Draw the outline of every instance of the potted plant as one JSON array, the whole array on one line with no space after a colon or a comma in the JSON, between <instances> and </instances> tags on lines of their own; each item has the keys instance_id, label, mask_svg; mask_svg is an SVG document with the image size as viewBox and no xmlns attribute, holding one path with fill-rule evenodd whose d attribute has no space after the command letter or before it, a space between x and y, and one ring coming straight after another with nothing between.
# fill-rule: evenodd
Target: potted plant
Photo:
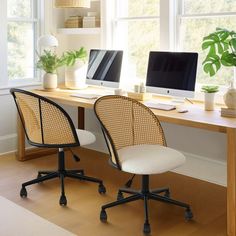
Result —
<instances>
[{"instance_id":1,"label":"potted plant","mask_svg":"<svg viewBox=\"0 0 236 236\"><path fill-rule=\"evenodd\" d=\"M48 50L44 50L42 55L39 56L39 59L37 63L37 68L44 70L46 72L43 77L43 87L46 89L56 89L57 87L57 75L56 71L58 67L62 66L64 63L62 59L58 57L55 53Z\"/></svg>"},{"instance_id":2,"label":"potted plant","mask_svg":"<svg viewBox=\"0 0 236 236\"><path fill-rule=\"evenodd\" d=\"M214 110L214 101L215 93L219 91L219 87L218 86L208 85L204 85L206 86L202 86L201 90L202 90L203 93L204 91L205 99L205 109L206 111L210 111Z\"/></svg>"},{"instance_id":3,"label":"potted plant","mask_svg":"<svg viewBox=\"0 0 236 236\"><path fill-rule=\"evenodd\" d=\"M211 76L214 76L217 72L222 66L231 67L236 67L236 32L225 29L220 28L216 28L216 31L203 38L202 49L204 50L208 49L208 53L203 63L203 68L205 72ZM231 109L236 109L236 89L233 88L233 79L231 79L230 86L229 90L227 92L224 96L224 100L227 107Z\"/></svg>"},{"instance_id":4,"label":"potted plant","mask_svg":"<svg viewBox=\"0 0 236 236\"><path fill-rule=\"evenodd\" d=\"M73 89L84 88L85 86L86 68L85 64L86 66L87 51L83 48L85 47L81 47L79 50L69 51L65 52L62 57L62 61L63 59L65 66L66 64L65 73L65 83L66 87Z\"/></svg>"}]
</instances>

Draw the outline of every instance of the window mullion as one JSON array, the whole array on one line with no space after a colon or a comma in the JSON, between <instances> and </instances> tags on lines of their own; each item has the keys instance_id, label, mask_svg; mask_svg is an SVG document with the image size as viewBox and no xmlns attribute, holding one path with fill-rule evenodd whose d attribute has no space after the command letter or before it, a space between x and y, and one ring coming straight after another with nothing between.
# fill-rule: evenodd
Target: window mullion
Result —
<instances>
[{"instance_id":1,"label":"window mullion","mask_svg":"<svg viewBox=\"0 0 236 236\"><path fill-rule=\"evenodd\" d=\"M236 12L223 12L221 13L210 13L194 14L184 14L180 16L183 18L190 18L195 19L208 18L223 17L229 17L236 16Z\"/></svg>"},{"instance_id":2,"label":"window mullion","mask_svg":"<svg viewBox=\"0 0 236 236\"><path fill-rule=\"evenodd\" d=\"M7 18L8 22L18 22L31 23L36 22L39 20L36 18Z\"/></svg>"},{"instance_id":3,"label":"window mullion","mask_svg":"<svg viewBox=\"0 0 236 236\"><path fill-rule=\"evenodd\" d=\"M142 20L140 21L145 20L153 20L161 18L158 16L140 16L138 17L119 17L114 20L117 21L135 21Z\"/></svg>"},{"instance_id":4,"label":"window mullion","mask_svg":"<svg viewBox=\"0 0 236 236\"><path fill-rule=\"evenodd\" d=\"M0 17L1 26L0 29L0 53L1 57L0 70L0 85L8 84L7 83L7 76L8 78L7 71L7 0L1 0Z\"/></svg>"}]
</instances>

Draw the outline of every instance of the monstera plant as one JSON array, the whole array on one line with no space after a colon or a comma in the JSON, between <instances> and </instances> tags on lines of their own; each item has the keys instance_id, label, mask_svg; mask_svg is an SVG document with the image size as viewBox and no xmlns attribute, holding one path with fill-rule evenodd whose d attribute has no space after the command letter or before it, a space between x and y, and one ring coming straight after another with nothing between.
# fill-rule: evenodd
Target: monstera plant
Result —
<instances>
[{"instance_id":1,"label":"monstera plant","mask_svg":"<svg viewBox=\"0 0 236 236\"><path fill-rule=\"evenodd\" d=\"M221 28L216 28L216 31L203 38L202 49L204 50L208 50L207 56L203 62L203 68L205 72L211 76L214 76L217 72L222 66L231 67L236 66L236 32Z\"/></svg>"},{"instance_id":2,"label":"monstera plant","mask_svg":"<svg viewBox=\"0 0 236 236\"><path fill-rule=\"evenodd\" d=\"M204 50L208 50L207 56L203 62L203 70L212 77L219 71L222 66L229 67L236 67L236 32L221 28L216 28L216 31L203 38L202 49ZM229 78L231 82L231 86L228 90L224 96L224 101L226 105L229 109L236 109L236 90L233 86L234 83L233 78Z\"/></svg>"}]
</instances>

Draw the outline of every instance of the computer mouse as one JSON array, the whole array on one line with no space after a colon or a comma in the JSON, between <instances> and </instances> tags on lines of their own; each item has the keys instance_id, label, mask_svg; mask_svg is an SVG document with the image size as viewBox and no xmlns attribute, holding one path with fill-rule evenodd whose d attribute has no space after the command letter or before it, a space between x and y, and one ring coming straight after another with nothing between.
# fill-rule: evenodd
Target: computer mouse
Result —
<instances>
[{"instance_id":1,"label":"computer mouse","mask_svg":"<svg viewBox=\"0 0 236 236\"><path fill-rule=\"evenodd\" d=\"M184 107L179 106L181 107L176 107L176 111L179 113L185 113L189 111Z\"/></svg>"}]
</instances>

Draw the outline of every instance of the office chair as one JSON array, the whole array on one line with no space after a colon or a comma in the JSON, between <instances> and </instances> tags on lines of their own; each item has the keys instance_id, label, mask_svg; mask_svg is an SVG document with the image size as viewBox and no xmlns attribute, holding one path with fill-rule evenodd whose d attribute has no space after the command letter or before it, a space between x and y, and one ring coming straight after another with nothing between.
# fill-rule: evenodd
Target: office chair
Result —
<instances>
[{"instance_id":1,"label":"office chair","mask_svg":"<svg viewBox=\"0 0 236 236\"><path fill-rule=\"evenodd\" d=\"M10 91L13 96L25 133L27 139L30 144L37 147L46 148L59 148L58 157L58 170L52 171L39 171L36 179L23 183L20 193L20 197L27 197L26 186L41 182L55 178L60 178L61 188L61 194L59 202L60 205L67 205L67 201L64 188L64 178L66 177L98 183L99 185L98 189L99 193L105 193L106 191L102 181L96 178L85 176L83 170L65 170L65 159L64 148L68 148L81 146L90 144L95 141L95 137L91 132L79 129L75 129L74 125L71 119L64 109L54 102L46 98L27 91L13 88Z\"/></svg>"},{"instance_id":2,"label":"office chair","mask_svg":"<svg viewBox=\"0 0 236 236\"><path fill-rule=\"evenodd\" d=\"M147 234L151 232L148 216L148 200L155 200L172 204L185 208L185 218L190 220L193 216L189 205L169 198L169 188L162 188L154 190L150 190L149 185L149 175L164 173L173 169L181 165L185 162L185 158L183 154L166 146L166 142L163 130L158 119L150 109L139 102L131 98L115 95L110 95L99 98L95 103L94 107L95 113L100 123L110 155L109 161L113 167L125 172L142 176L142 181L141 190L137 191L129 188L120 188L117 197L117 201L101 206L100 220L105 222L107 219L106 209L111 207L141 199L144 200L145 218L143 232ZM124 198L123 192L132 195Z\"/></svg>"}]
</instances>

